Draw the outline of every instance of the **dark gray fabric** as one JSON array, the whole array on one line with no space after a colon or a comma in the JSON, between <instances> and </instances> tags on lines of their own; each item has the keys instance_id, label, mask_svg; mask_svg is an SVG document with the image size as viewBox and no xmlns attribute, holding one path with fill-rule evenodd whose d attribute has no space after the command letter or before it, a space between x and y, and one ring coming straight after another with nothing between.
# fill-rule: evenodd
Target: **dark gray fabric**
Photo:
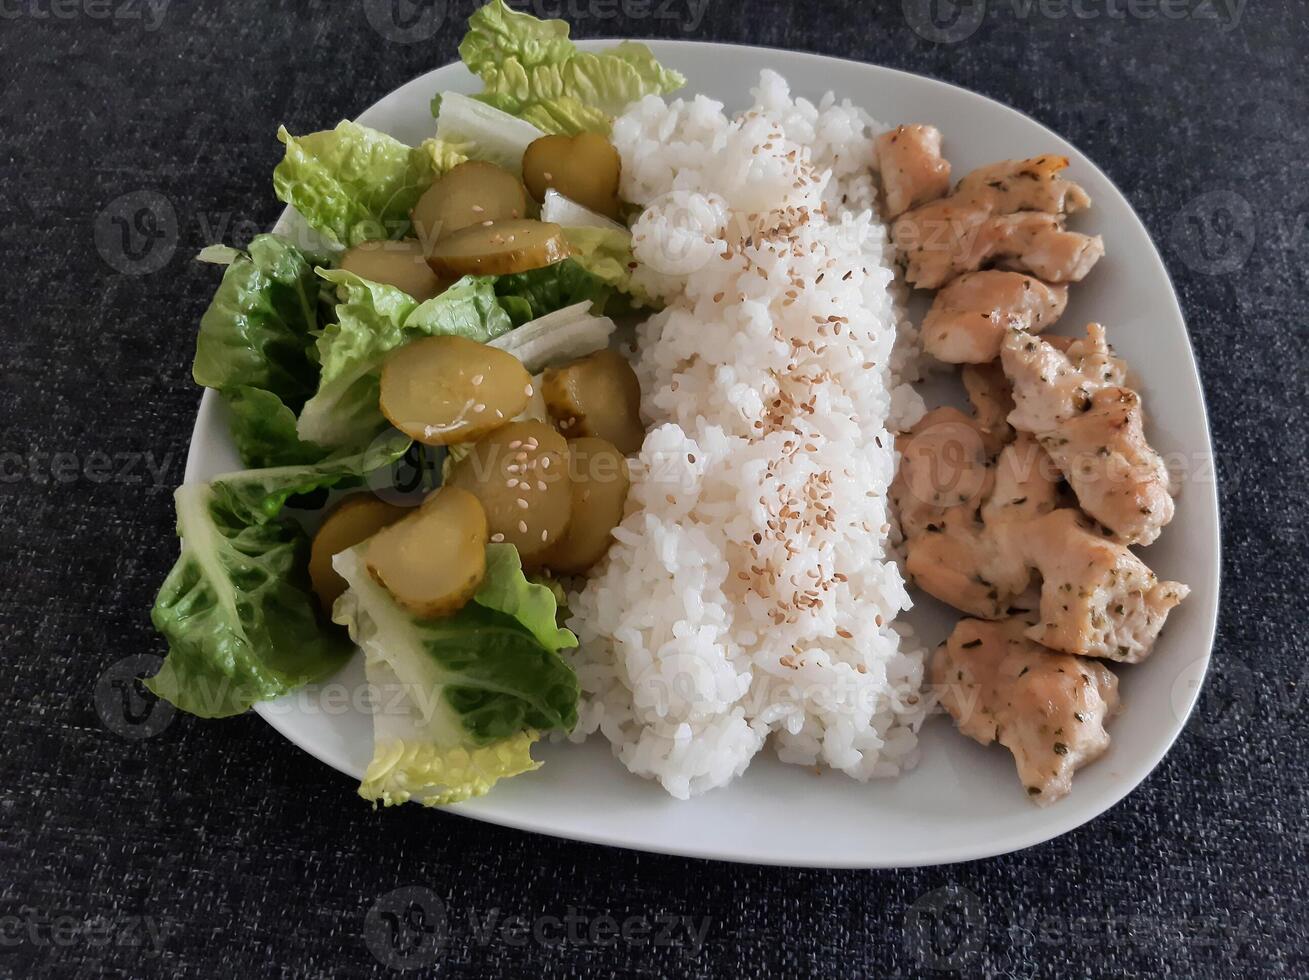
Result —
<instances>
[{"instance_id":1,"label":"dark gray fabric","mask_svg":"<svg viewBox=\"0 0 1309 980\"><path fill-rule=\"evenodd\" d=\"M3 244L0 531L4 549L0 737L0 976L375 976L408 964L439 975L918 975L935 970L1027 976L1303 976L1306 972L1305 610L1305 427L1309 245L1309 16L1303 3L1133 2L961 4L952 22L925 19L930 3L802 3L576 0L536 8L569 12L577 34L688 37L800 48L893 66L955 82L1025 110L1084 149L1125 192L1162 248L1189 320L1213 417L1224 519L1224 594L1215 668L1198 717L1147 784L1106 816L1060 840L994 861L900 873L842 873L741 867L629 853L520 834L417 808L374 814L345 781L251 717L219 722L124 713L115 686L124 658L162 653L146 612L175 552L170 493L181 477L198 394L188 375L193 334L217 276L189 260L209 240L243 241L278 215L268 177L279 156L275 125L303 131L334 123L430 67L452 60L470 2L453 3L439 26L404 2L241 0L156 6L131 0L5 0L0 5L0 240Z\"/></svg>"}]
</instances>

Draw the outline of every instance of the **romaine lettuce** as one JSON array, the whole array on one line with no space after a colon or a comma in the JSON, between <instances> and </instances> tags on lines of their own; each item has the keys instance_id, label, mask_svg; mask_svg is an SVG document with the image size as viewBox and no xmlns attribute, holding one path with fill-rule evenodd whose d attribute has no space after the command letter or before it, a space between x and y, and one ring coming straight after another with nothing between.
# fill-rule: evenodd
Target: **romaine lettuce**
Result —
<instances>
[{"instance_id":1,"label":"romaine lettuce","mask_svg":"<svg viewBox=\"0 0 1309 980\"><path fill-rule=\"evenodd\" d=\"M333 129L295 138L282 126L277 136L286 146L284 158L274 171L274 187L278 198L296 209L315 230L346 248L366 240L402 238L410 229L409 212L420 196L438 176L466 158L459 146L432 139L418 147L411 147L384 133L344 120Z\"/></svg>"},{"instance_id":2,"label":"romaine lettuce","mask_svg":"<svg viewBox=\"0 0 1309 980\"><path fill-rule=\"evenodd\" d=\"M162 586L151 614L153 624L168 641L169 652L159 672L144 682L150 690L184 710L203 717L222 717L242 713L255 703L274 698L335 671L350 654L350 643L322 617L307 576L308 538L298 523L277 515L287 498L387 465L404 453L410 442L396 434L363 453L315 466L244 471L181 487L175 494L181 554Z\"/></svg>"},{"instance_id":3,"label":"romaine lettuce","mask_svg":"<svg viewBox=\"0 0 1309 980\"><path fill-rule=\"evenodd\" d=\"M334 566L350 586L336 604L333 619L349 628L350 635L364 651L366 670L374 700L374 754L359 790L363 797L389 805L414 800L430 805L446 804L486 793L497 780L536 768L528 750L540 730L570 730L576 724L579 687L575 676L558 651L576 645L576 637L556 625L556 604L550 589L526 581L515 549L509 545L489 546L486 579L473 601L451 617L423 620L402 609L365 569L366 544L336 556Z\"/></svg>"},{"instance_id":4,"label":"romaine lettuce","mask_svg":"<svg viewBox=\"0 0 1309 980\"><path fill-rule=\"evenodd\" d=\"M494 0L471 15L468 32L458 49L466 67L485 82L485 90L476 97L549 133L608 132L613 116L644 95L670 93L685 84L682 75L662 67L647 46L629 41L597 54L578 50L569 38L569 25L561 20L541 20L510 8L501 0Z\"/></svg>"},{"instance_id":5,"label":"romaine lettuce","mask_svg":"<svg viewBox=\"0 0 1309 980\"><path fill-rule=\"evenodd\" d=\"M496 277L494 281L495 293L515 324L519 325L552 312L585 301L590 301L592 312L601 314L612 291L602 279L586 270L579 262L569 258L544 267L520 273Z\"/></svg>"},{"instance_id":6,"label":"romaine lettuce","mask_svg":"<svg viewBox=\"0 0 1309 980\"><path fill-rule=\"evenodd\" d=\"M294 416L317 386L318 368L312 344L320 323L318 313L321 282L313 271L318 259L276 235L258 235L245 252L225 248L222 254L227 263L222 282L201 321L192 373L198 384L219 390L232 411L231 431L242 459L247 466L268 466L311 461L326 455L326 449L299 441L294 430Z\"/></svg>"},{"instance_id":7,"label":"romaine lettuce","mask_svg":"<svg viewBox=\"0 0 1309 980\"><path fill-rule=\"evenodd\" d=\"M631 299L633 306L659 309L662 304L634 280L633 273L636 266L631 246L631 234L623 229L592 226L571 226L564 228L564 235L570 247L572 260L601 281Z\"/></svg>"}]
</instances>

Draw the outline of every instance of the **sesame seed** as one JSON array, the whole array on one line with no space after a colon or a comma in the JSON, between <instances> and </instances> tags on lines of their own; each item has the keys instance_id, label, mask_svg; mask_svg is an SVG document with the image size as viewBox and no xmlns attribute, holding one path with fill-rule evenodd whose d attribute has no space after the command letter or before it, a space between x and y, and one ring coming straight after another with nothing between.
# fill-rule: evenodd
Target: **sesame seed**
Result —
<instances>
[{"instance_id":1,"label":"sesame seed","mask_svg":"<svg viewBox=\"0 0 1309 980\"><path fill-rule=\"evenodd\" d=\"M523 498L517 498L516 502L517 506L521 509L528 509L529 505L527 500Z\"/></svg>"},{"instance_id":2,"label":"sesame seed","mask_svg":"<svg viewBox=\"0 0 1309 980\"><path fill-rule=\"evenodd\" d=\"M520 520L518 523L518 528L521 533L527 533L528 527L526 521Z\"/></svg>"},{"instance_id":3,"label":"sesame seed","mask_svg":"<svg viewBox=\"0 0 1309 980\"><path fill-rule=\"evenodd\" d=\"M479 374L473 376L470 383L474 386L478 386L481 385L484 379L484 375L479 373Z\"/></svg>"},{"instance_id":4,"label":"sesame seed","mask_svg":"<svg viewBox=\"0 0 1309 980\"><path fill-rule=\"evenodd\" d=\"M489 539L494 543L500 543L504 541L505 537L503 533L498 532L490 536L492 537Z\"/></svg>"}]
</instances>

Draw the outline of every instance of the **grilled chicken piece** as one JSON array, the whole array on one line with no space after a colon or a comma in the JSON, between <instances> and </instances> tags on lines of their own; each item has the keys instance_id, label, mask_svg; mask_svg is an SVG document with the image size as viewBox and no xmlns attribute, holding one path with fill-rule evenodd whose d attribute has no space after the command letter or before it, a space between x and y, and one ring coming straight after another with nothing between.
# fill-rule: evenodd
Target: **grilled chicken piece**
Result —
<instances>
[{"instance_id":1,"label":"grilled chicken piece","mask_svg":"<svg viewBox=\"0 0 1309 980\"><path fill-rule=\"evenodd\" d=\"M1021 211L1041 211L1053 214L1070 214L1088 207L1092 201L1079 185L1058 175L1070 165L1066 156L1044 155L1036 158L1002 161L974 170L961 179L952 197L959 202L985 205L992 214L1005 214Z\"/></svg>"},{"instance_id":2,"label":"grilled chicken piece","mask_svg":"<svg viewBox=\"0 0 1309 980\"><path fill-rule=\"evenodd\" d=\"M1125 544L1151 544L1175 514L1169 475L1163 460L1145 439L1140 397L1126 386L1126 365L1110 353L1101 325L1090 324L1086 341L1076 341L1065 354L1044 341L1016 332L1006 338L1002 358L1006 373L1013 380L1015 408L1008 418L1016 428L1035 433L1067 479L1083 509Z\"/></svg>"},{"instance_id":3,"label":"grilled chicken piece","mask_svg":"<svg viewBox=\"0 0 1309 980\"><path fill-rule=\"evenodd\" d=\"M885 219L891 220L909 209L941 197L949 191L951 165L941 157L941 133L934 127L927 125L902 125L876 138L875 150L882 181Z\"/></svg>"},{"instance_id":4,"label":"grilled chicken piece","mask_svg":"<svg viewBox=\"0 0 1309 980\"><path fill-rule=\"evenodd\" d=\"M985 364L968 364L961 370L961 378L978 423L985 429L1000 435L1004 442L1012 441L1015 432L1007 420L1014 407L1011 386L998 360Z\"/></svg>"},{"instance_id":5,"label":"grilled chicken piece","mask_svg":"<svg viewBox=\"0 0 1309 980\"><path fill-rule=\"evenodd\" d=\"M893 225L892 239L906 261L906 279L911 285L926 289L938 288L959 275L997 264L1012 270L1026 271L1049 283L1080 282L1104 253L1103 239L1065 230L1063 216L1033 211L991 216L984 208L949 206L936 202L902 215Z\"/></svg>"},{"instance_id":6,"label":"grilled chicken piece","mask_svg":"<svg viewBox=\"0 0 1309 980\"><path fill-rule=\"evenodd\" d=\"M1012 752L1020 779L1031 800L1044 807L1068 794L1074 772L1103 754L1111 742L1103 723L1119 709L1116 677L1105 665L1045 650L1025 636L1031 622L1020 617L996 622L962 620L947 641L935 651L928 666L928 680L941 703L962 733L985 745L997 741Z\"/></svg>"},{"instance_id":7,"label":"grilled chicken piece","mask_svg":"<svg viewBox=\"0 0 1309 980\"><path fill-rule=\"evenodd\" d=\"M1002 451L990 471L986 497L979 507L954 509L907 543L906 571L916 584L931 595L974 616L992 620L1009 615L1013 608L1035 605L1027 596L1033 574L1020 540L1025 525L1057 507L1059 474L1047 456L1030 437L1023 436Z\"/></svg>"},{"instance_id":8,"label":"grilled chicken piece","mask_svg":"<svg viewBox=\"0 0 1309 980\"><path fill-rule=\"evenodd\" d=\"M1097 534L1087 520L1075 509L1063 507L1024 525L1009 540L1010 547L1042 575L1040 621L1026 632L1031 639L1062 652L1137 664L1148 656L1169 612L1189 594L1189 588L1181 583L1161 580L1125 546Z\"/></svg>"},{"instance_id":9,"label":"grilled chicken piece","mask_svg":"<svg viewBox=\"0 0 1309 980\"><path fill-rule=\"evenodd\" d=\"M961 508L967 516L975 514L988 493L992 477L988 461L1000 450L1000 439L969 416L953 408L939 408L927 413L910 431L897 438L897 449L901 455L898 471L890 489L904 537L911 538L942 525L948 513Z\"/></svg>"},{"instance_id":10,"label":"grilled chicken piece","mask_svg":"<svg viewBox=\"0 0 1309 980\"><path fill-rule=\"evenodd\" d=\"M988 468L976 422L953 410L939 410L941 421L920 431L914 457L907 456L892 491L906 535L906 573L917 586L940 600L982 619L999 619L1035 604L1030 597L1034 571L1038 575L1040 622L1031 628L1030 638L1062 652L1134 663L1148 656L1168 614L1190 591L1183 584L1162 581L1125 546L1102 536L1078 510L1060 506L1060 470L1032 436L1021 433ZM932 501L934 472L967 489ZM964 443L974 448L953 470L941 462L947 451L957 452Z\"/></svg>"},{"instance_id":11,"label":"grilled chicken piece","mask_svg":"<svg viewBox=\"0 0 1309 980\"><path fill-rule=\"evenodd\" d=\"M921 332L925 350L939 360L949 363L984 364L997 358L1007 330L1016 329L1038 333L1055 323L1063 313L1067 300L1067 287L1049 286L1032 277L1011 271L989 270L964 274L941 289L923 321Z\"/></svg>"},{"instance_id":12,"label":"grilled chicken piece","mask_svg":"<svg viewBox=\"0 0 1309 980\"><path fill-rule=\"evenodd\" d=\"M1009 332L1002 343L1001 362L1005 374L1011 383L1015 408L1008 420L1018 429L1039 434L1052 430L1064 421L1085 411L1092 393L1103 386L1122 386L1127 380L1127 366L1108 346L1102 324L1087 324L1087 338L1060 345L1052 342L1056 338L1038 338L1020 331Z\"/></svg>"}]
</instances>

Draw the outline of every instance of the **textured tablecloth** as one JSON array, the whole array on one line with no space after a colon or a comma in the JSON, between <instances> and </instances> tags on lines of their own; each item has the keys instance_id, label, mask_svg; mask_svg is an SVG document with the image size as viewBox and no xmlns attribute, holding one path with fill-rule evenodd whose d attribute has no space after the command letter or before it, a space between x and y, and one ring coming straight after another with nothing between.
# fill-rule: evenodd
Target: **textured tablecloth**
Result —
<instances>
[{"instance_id":1,"label":"textured tablecloth","mask_svg":"<svg viewBox=\"0 0 1309 980\"><path fill-rule=\"evenodd\" d=\"M1056 841L1000 859L908 872L791 871L659 857L547 839L412 808L375 814L340 776L293 747L254 715L215 723L122 709L113 694L125 658L163 653L146 613L175 552L171 490L180 480L198 396L189 372L194 331L216 277L189 259L209 240L245 241L279 214L268 177L279 156L275 125L307 132L348 116L419 73L454 59L470 3L96 0L0 0L0 156L3 262L0 416L0 636L0 976L375 976L403 966L444 976L919 975L937 970L1027 976L1306 976L1305 604L1309 221L1309 16L1303 3L1093 0L935 4L923 2L781 4L718 0L538 0L537 11L567 13L578 36L686 37L792 47L898 67L963 85L1027 112L1082 147L1124 191L1161 247L1189 322L1212 415L1224 520L1223 600L1214 670L1197 716L1159 770L1112 812Z\"/></svg>"}]
</instances>

